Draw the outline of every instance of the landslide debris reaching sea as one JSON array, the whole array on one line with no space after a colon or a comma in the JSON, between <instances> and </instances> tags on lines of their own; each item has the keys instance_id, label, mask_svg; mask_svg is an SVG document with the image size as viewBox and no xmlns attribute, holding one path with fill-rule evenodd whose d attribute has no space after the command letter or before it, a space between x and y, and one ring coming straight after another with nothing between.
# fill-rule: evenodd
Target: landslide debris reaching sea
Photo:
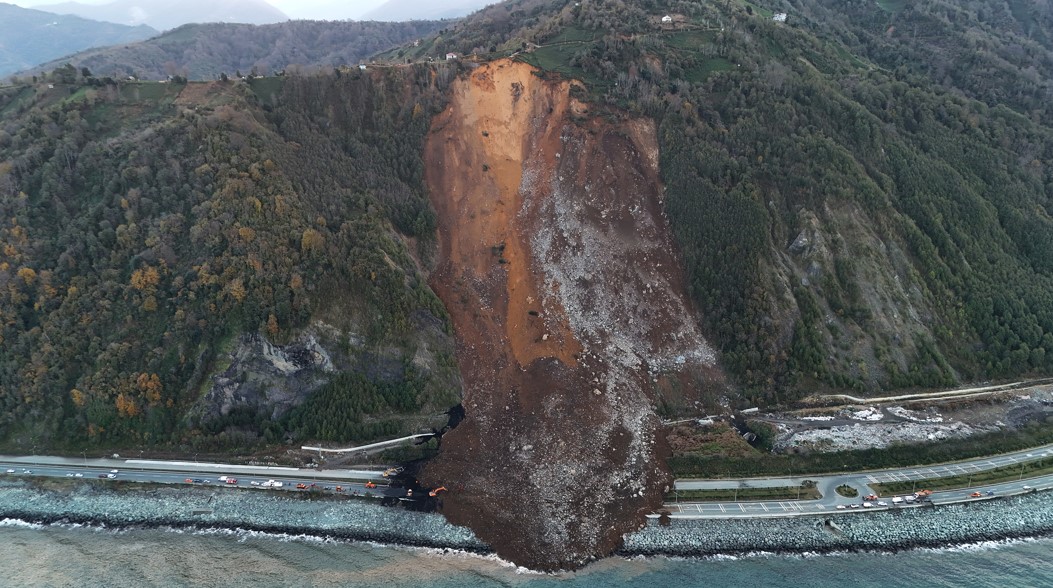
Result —
<instances>
[{"instance_id":1,"label":"landslide debris reaching sea","mask_svg":"<svg viewBox=\"0 0 1053 588\"><path fill-rule=\"evenodd\" d=\"M435 118L425 149L427 185L438 216L440 255L429 282L451 315L464 388L465 421L444 437L439 455L422 473L426 485L447 487L441 511L454 523L466 525L504 557L518 564L541 570L572 569L616 549L624 533L643 526L646 515L658 508L671 481L657 434L661 425L653 407L662 380L677 380L683 390L694 390L697 379L718 379L714 353L698 330L663 207L655 123L622 115L594 116L587 105L573 98L575 82L543 79L527 64L501 60L479 66L452 87L449 108Z\"/></svg>"}]
</instances>

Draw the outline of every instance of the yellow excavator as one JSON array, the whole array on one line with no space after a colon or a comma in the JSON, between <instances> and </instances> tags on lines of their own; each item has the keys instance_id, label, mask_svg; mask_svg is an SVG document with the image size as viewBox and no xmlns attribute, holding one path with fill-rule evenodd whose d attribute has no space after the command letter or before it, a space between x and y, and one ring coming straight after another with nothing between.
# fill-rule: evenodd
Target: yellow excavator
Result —
<instances>
[{"instance_id":1,"label":"yellow excavator","mask_svg":"<svg viewBox=\"0 0 1053 588\"><path fill-rule=\"evenodd\" d=\"M436 497L440 492L447 491L447 489L444 485L434 489L430 491L429 492L429 496L432 497Z\"/></svg>"}]
</instances>

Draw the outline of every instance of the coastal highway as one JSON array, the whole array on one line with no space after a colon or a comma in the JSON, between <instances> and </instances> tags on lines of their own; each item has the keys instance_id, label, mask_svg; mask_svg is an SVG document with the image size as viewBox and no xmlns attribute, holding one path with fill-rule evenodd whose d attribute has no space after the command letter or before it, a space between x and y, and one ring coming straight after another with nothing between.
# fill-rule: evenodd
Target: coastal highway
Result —
<instances>
[{"instance_id":1,"label":"coastal highway","mask_svg":"<svg viewBox=\"0 0 1053 588\"><path fill-rule=\"evenodd\" d=\"M862 499L843 497L834 490L841 485L853 486L858 492L860 497L874 493L869 484L921 481L934 478L969 475L997 468L1010 467L1046 458L1053 457L1053 444L1035 448L988 457L930 466L785 478L724 479L716 480L676 480L675 491L758 488L798 487L806 480L814 481L823 498L816 500L798 500L742 502L709 502L675 501L664 506L674 517L711 518L766 516L785 516L861 510ZM987 492L994 492L994 497L1053 488L1053 475L995 484L979 485L967 489L951 490L934 493L930 502L937 505L968 500L988 499ZM880 499L889 503L888 507L870 507L874 509L916 507L921 505L894 506L890 497ZM973 491L980 491L985 495L980 498L968 497Z\"/></svg>"},{"instance_id":2,"label":"coastal highway","mask_svg":"<svg viewBox=\"0 0 1053 588\"><path fill-rule=\"evenodd\" d=\"M185 461L168 461L125 459L83 459L42 456L0 456L0 476L42 476L81 479L98 479L156 483L181 484L206 485L229 487L265 488L261 485L269 480L281 481L283 486L266 489L297 491L296 484L303 484L313 490L342 486L346 494L370 494L389 496L403 496L406 490L386 488L388 481L379 470L321 470L266 466L253 466ZM232 485L218 479L222 476L236 479L237 483ZM368 481L378 485L373 489L365 488ZM115 478L106 477L116 469Z\"/></svg>"}]
</instances>

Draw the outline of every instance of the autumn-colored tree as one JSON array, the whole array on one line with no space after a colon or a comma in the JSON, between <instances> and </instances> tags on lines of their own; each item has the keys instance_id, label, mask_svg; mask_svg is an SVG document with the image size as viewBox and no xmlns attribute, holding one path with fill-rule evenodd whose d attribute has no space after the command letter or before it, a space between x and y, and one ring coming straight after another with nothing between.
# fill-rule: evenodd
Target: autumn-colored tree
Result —
<instances>
[{"instance_id":1,"label":"autumn-colored tree","mask_svg":"<svg viewBox=\"0 0 1053 588\"><path fill-rule=\"evenodd\" d=\"M267 333L272 339L278 335L279 329L277 318L272 312L268 317L267 326Z\"/></svg>"},{"instance_id":2,"label":"autumn-colored tree","mask_svg":"<svg viewBox=\"0 0 1053 588\"><path fill-rule=\"evenodd\" d=\"M160 401L163 387L157 374L140 373L136 381L137 386L151 405L154 405Z\"/></svg>"},{"instance_id":3,"label":"autumn-colored tree","mask_svg":"<svg viewBox=\"0 0 1053 588\"><path fill-rule=\"evenodd\" d=\"M139 408L134 399L124 393L120 393L117 397L115 403L120 416L129 418L137 416L139 413Z\"/></svg>"},{"instance_id":4,"label":"autumn-colored tree","mask_svg":"<svg viewBox=\"0 0 1053 588\"><path fill-rule=\"evenodd\" d=\"M37 278L37 274L33 269L26 267L21 267L17 272L18 277L22 279L26 285L32 285Z\"/></svg>"},{"instance_id":5,"label":"autumn-colored tree","mask_svg":"<svg viewBox=\"0 0 1053 588\"><path fill-rule=\"evenodd\" d=\"M303 231L301 242L301 251L307 254L320 252L324 246L325 242L324 236L318 231L312 228L308 228Z\"/></svg>"},{"instance_id":6,"label":"autumn-colored tree","mask_svg":"<svg viewBox=\"0 0 1053 588\"><path fill-rule=\"evenodd\" d=\"M145 266L135 271L134 271L131 277L131 284L136 290L143 291L150 293L154 292L160 281L160 275L156 267L150 266Z\"/></svg>"},{"instance_id":7,"label":"autumn-colored tree","mask_svg":"<svg viewBox=\"0 0 1053 588\"><path fill-rule=\"evenodd\" d=\"M79 408L83 408L86 403L86 396L83 392L78 389L73 388L70 393L71 400L75 406Z\"/></svg>"}]
</instances>

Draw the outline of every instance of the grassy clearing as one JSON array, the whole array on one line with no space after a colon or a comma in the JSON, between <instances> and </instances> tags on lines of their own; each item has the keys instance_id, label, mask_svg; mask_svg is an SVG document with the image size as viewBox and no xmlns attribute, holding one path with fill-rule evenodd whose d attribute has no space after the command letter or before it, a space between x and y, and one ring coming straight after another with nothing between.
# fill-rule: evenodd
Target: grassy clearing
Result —
<instances>
[{"instance_id":1,"label":"grassy clearing","mask_svg":"<svg viewBox=\"0 0 1053 588\"><path fill-rule=\"evenodd\" d=\"M692 82L703 82L712 74L723 71L728 71L734 69L734 65L727 60L721 57L717 57L706 60L700 67L689 69L684 71L684 78Z\"/></svg>"},{"instance_id":2,"label":"grassy clearing","mask_svg":"<svg viewBox=\"0 0 1053 588\"><path fill-rule=\"evenodd\" d=\"M249 80L249 85L253 92L262 103L272 105L276 103L277 97L281 95L284 79L281 77L260 77Z\"/></svg>"},{"instance_id":3,"label":"grassy clearing","mask_svg":"<svg viewBox=\"0 0 1053 588\"><path fill-rule=\"evenodd\" d=\"M823 497L815 487L791 486L789 487L757 488L723 489L707 490L682 490L671 493L666 496L667 501L685 500L696 501L745 501L768 500L814 500Z\"/></svg>"},{"instance_id":4,"label":"grassy clearing","mask_svg":"<svg viewBox=\"0 0 1053 588\"><path fill-rule=\"evenodd\" d=\"M587 30L575 27L568 27L560 30L559 34L551 38L546 40L544 44L548 44L572 42L590 42L596 39L598 35L596 31Z\"/></svg>"},{"instance_id":5,"label":"grassy clearing","mask_svg":"<svg viewBox=\"0 0 1053 588\"><path fill-rule=\"evenodd\" d=\"M1053 459L1042 459L1034 462L979 472L973 475L967 475L919 480L915 482L898 482L882 484L870 485L879 495L884 496L906 493L923 488L934 490L944 490L968 488L1053 474Z\"/></svg>"}]
</instances>

